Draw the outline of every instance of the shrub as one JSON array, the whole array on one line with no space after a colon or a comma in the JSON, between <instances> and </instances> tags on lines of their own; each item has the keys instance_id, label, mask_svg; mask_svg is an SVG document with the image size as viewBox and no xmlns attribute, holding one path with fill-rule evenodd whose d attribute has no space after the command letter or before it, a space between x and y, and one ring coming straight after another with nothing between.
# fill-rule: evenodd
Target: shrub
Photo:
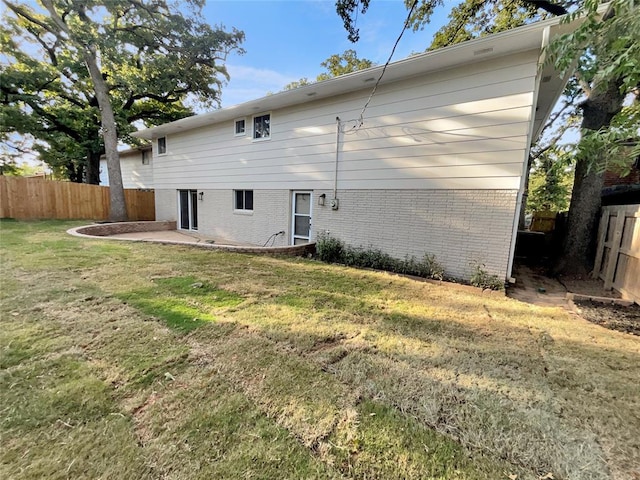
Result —
<instances>
[{"instance_id":1,"label":"shrub","mask_svg":"<svg viewBox=\"0 0 640 480\"><path fill-rule=\"evenodd\" d=\"M499 290L504 289L504 282L500 280L498 276L489 274L486 270L485 265L474 260L471 264L472 272L470 280L471 285L484 289Z\"/></svg>"},{"instance_id":2,"label":"shrub","mask_svg":"<svg viewBox=\"0 0 640 480\"><path fill-rule=\"evenodd\" d=\"M436 260L434 255L426 253L420 261L408 256L403 259L397 259L379 249L371 248L358 248L347 245L339 239L321 233L316 243L316 252L319 260L329 263L339 263L349 266L382 270L440 280L444 279L444 268Z\"/></svg>"},{"instance_id":3,"label":"shrub","mask_svg":"<svg viewBox=\"0 0 640 480\"><path fill-rule=\"evenodd\" d=\"M344 245L342 241L326 234L320 234L316 244L316 254L320 260L329 263L338 263L343 262L344 252Z\"/></svg>"}]
</instances>

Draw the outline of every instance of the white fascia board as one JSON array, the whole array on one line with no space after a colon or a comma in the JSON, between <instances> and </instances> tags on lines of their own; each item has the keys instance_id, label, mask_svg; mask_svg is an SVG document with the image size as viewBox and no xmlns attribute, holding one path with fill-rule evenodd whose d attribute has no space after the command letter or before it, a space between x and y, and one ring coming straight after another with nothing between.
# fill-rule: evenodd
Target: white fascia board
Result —
<instances>
[{"instance_id":1,"label":"white fascia board","mask_svg":"<svg viewBox=\"0 0 640 480\"><path fill-rule=\"evenodd\" d=\"M381 84L389 83L455 67L521 52L540 48L542 36L546 27L557 25L561 20L561 16L540 22L417 55L389 64ZM383 66L378 66L286 91L285 91L233 106L186 118L133 133L134 137L151 139L238 118L244 116L249 116L259 112L275 110L365 89L372 88L382 71Z\"/></svg>"}]
</instances>

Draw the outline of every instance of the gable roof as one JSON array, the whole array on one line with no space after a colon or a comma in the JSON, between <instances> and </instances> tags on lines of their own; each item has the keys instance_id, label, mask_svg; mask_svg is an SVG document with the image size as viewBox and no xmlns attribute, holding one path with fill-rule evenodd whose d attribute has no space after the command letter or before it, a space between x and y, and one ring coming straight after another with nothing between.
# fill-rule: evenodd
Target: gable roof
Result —
<instances>
[{"instance_id":1,"label":"gable roof","mask_svg":"<svg viewBox=\"0 0 640 480\"><path fill-rule=\"evenodd\" d=\"M397 81L522 52L538 49L542 51L552 37L561 34L572 31L575 27L575 22L570 24L560 24L562 16L551 19L413 56L389 64L380 83L382 85ZM376 66L316 83L277 93L236 105L189 117L134 133L133 136L150 140L155 138L263 112L288 107L356 91L373 88L384 67ZM533 132L533 141L537 138L545 121L562 92L569 75L561 77L552 65L543 65Z\"/></svg>"}]
</instances>

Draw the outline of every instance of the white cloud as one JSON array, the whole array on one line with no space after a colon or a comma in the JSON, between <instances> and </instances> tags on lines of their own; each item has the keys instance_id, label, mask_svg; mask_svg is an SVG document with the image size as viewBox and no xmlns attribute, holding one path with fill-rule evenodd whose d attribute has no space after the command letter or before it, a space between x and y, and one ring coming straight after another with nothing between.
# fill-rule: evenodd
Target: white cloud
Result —
<instances>
[{"instance_id":1,"label":"white cloud","mask_svg":"<svg viewBox=\"0 0 640 480\"><path fill-rule=\"evenodd\" d=\"M281 91L286 84L298 79L291 76L273 70L246 66L229 64L227 68L231 78L228 84L222 88L222 103L224 107L229 106L263 97L269 92L274 93Z\"/></svg>"}]
</instances>

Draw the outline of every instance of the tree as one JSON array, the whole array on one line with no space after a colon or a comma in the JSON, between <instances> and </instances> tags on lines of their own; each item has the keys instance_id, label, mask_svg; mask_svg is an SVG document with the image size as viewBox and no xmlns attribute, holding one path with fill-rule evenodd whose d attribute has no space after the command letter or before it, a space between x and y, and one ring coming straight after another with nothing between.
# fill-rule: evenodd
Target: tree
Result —
<instances>
[{"instance_id":1,"label":"tree","mask_svg":"<svg viewBox=\"0 0 640 480\"><path fill-rule=\"evenodd\" d=\"M557 212L566 211L569 205L573 176L572 162L573 158L572 152L562 148L554 147L546 151L537 158L532 168L529 181L529 194L525 210L530 213L547 210Z\"/></svg>"},{"instance_id":2,"label":"tree","mask_svg":"<svg viewBox=\"0 0 640 480\"><path fill-rule=\"evenodd\" d=\"M321 73L317 76L315 81L311 81L307 78L301 78L300 80L289 83L284 88L284 90L289 90L297 88L317 82L327 80L342 75L373 67L373 62L367 59L359 59L355 50L349 49L340 54L334 54L319 64L326 69L326 72Z\"/></svg>"},{"instance_id":3,"label":"tree","mask_svg":"<svg viewBox=\"0 0 640 480\"><path fill-rule=\"evenodd\" d=\"M567 225L568 233L563 250L563 257L556 270L565 273L585 273L592 269L593 257L603 183L603 171L611 167L629 171L631 164L640 153L640 106L638 101L640 92L640 6L638 0L613 0L603 16L599 10L600 4L597 0L586 0L583 6L567 19L571 20L579 15L584 17L584 21L573 33L565 35L551 44L550 53L557 66L565 70L579 61L577 75L584 90L585 98L579 106L583 114L580 140L577 146L575 179ZM629 106L623 107L624 98L632 96Z\"/></svg>"},{"instance_id":4,"label":"tree","mask_svg":"<svg viewBox=\"0 0 640 480\"><path fill-rule=\"evenodd\" d=\"M497 29L493 32L501 31L511 23L513 28L523 23L517 23L518 19L529 18L536 15L537 10L541 10L553 15L562 15L567 13L566 7L561 4L574 2L553 2L541 0L515 0L500 2L496 0L466 0L453 9L450 22L451 30L455 32L455 24L462 33L468 21L473 21L482 28L483 22L486 28L491 28L494 24ZM372 0L336 0L336 11L342 20L350 41L356 43L359 39L359 31L356 27L358 12L365 14ZM416 31L421 29L430 22L431 16L436 8L445 4L444 0L403 0L410 13L406 23ZM461 38L454 35L442 44L442 46L460 42L475 37ZM501 19L506 23L496 22L494 17ZM499 8L495 8L497 3L501 4ZM493 33L485 30L484 34Z\"/></svg>"},{"instance_id":5,"label":"tree","mask_svg":"<svg viewBox=\"0 0 640 480\"><path fill-rule=\"evenodd\" d=\"M373 62L367 59L359 59L355 50L349 49L340 54L334 54L319 65L326 68L327 72L319 74L317 78L318 81L326 80L332 78L365 69L373 66Z\"/></svg>"},{"instance_id":6,"label":"tree","mask_svg":"<svg viewBox=\"0 0 640 480\"><path fill-rule=\"evenodd\" d=\"M41 141L39 149L46 152L45 159L53 163L69 157L72 165L81 165L83 157L89 157L88 175L95 181L100 154L106 152L111 186L112 219L126 218L117 150L118 140L134 143L129 136L139 121L148 126L184 117L193 113L184 104L189 100L208 105L219 103L220 88L228 76L223 63L230 50L237 49L244 36L240 31L225 32L222 28L212 28L203 21L200 12L204 1L188 0L179 5L159 0L112 1L102 4L93 1L41 0L41 9L3 0L13 15L2 23L2 36L12 54L12 63L2 71L3 123L16 132L28 134Z\"/></svg>"},{"instance_id":7,"label":"tree","mask_svg":"<svg viewBox=\"0 0 640 480\"><path fill-rule=\"evenodd\" d=\"M452 10L449 23L437 33L432 47L436 48L519 25L542 17L536 9L541 8L548 14L567 13L567 8L580 6L568 19L583 16L585 20L576 31L556 40L550 47L551 56L560 70L571 68L578 62L578 78L584 100L576 105L582 113L582 135L576 150L575 180L569 214L568 233L561 264L557 270L566 273L583 273L590 269L602 186L602 170L613 165L627 172L632 159L639 154L638 128L640 116L637 98L640 72L640 24L637 0L613 0L608 14L603 19L597 10L602 2L594 0L558 2L530 1L467 0ZM405 2L411 10L407 23L415 29L421 28L427 23L434 8L443 3L438 0L410 0ZM352 20L359 5L363 14L369 6L370 0L338 0L337 11L344 21L350 39L357 39L357 30ZM630 106L622 108L623 100L629 92L634 92L635 100Z\"/></svg>"}]
</instances>

